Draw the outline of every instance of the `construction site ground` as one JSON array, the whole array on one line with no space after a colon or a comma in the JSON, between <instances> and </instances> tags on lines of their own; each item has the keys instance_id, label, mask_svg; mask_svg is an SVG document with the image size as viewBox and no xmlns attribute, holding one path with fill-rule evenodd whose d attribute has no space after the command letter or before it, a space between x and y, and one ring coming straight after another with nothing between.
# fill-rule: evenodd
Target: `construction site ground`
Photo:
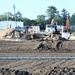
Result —
<instances>
[{"instance_id":1,"label":"construction site ground","mask_svg":"<svg viewBox=\"0 0 75 75\"><path fill-rule=\"evenodd\" d=\"M57 60L0 60L0 75L66 75L64 74L69 75L75 75L75 60L59 60L55 59ZM37 47L39 43L37 41L33 40L32 41L30 40L28 41L15 41L17 42L11 41L13 42L7 41L0 41L0 56L75 56L75 49L62 49L58 50L54 49L42 49L44 50L40 49L35 49L35 47ZM72 47L70 44L70 48Z\"/></svg>"},{"instance_id":2,"label":"construction site ground","mask_svg":"<svg viewBox=\"0 0 75 75\"><path fill-rule=\"evenodd\" d=\"M0 56L10 56L10 55L14 56L18 55L18 56L22 55L23 56L36 56L34 55L40 56L38 55L43 56L51 56L49 55L53 56L51 55L55 56L53 55L57 56L55 55L60 56L65 56L63 55L68 56L74 56L75 50L75 41L64 41L63 44L62 48L64 49L62 49L60 48L59 50L51 48L49 49L46 48L42 49L38 49L38 47L41 43L41 41L31 40L27 40L23 37L25 36L21 36L22 35L25 35L26 37L26 34L22 34L14 29L8 28L6 29L1 32L0 33ZM38 35L38 34L36 35L41 36L43 35ZM20 36L22 37L20 39ZM47 43L46 41L46 43L45 46Z\"/></svg>"},{"instance_id":3,"label":"construction site ground","mask_svg":"<svg viewBox=\"0 0 75 75\"><path fill-rule=\"evenodd\" d=\"M0 56L75 56L75 49L60 49L61 50L53 49L37 49L35 48L39 45L37 44L40 44L40 42L34 41L14 41L16 42L12 41L13 42L7 41L0 41ZM70 48L72 47L70 44ZM74 43L75 45L75 42ZM66 46L66 45L65 44L65 46Z\"/></svg>"},{"instance_id":4,"label":"construction site ground","mask_svg":"<svg viewBox=\"0 0 75 75\"><path fill-rule=\"evenodd\" d=\"M0 60L0 75L75 75L75 60Z\"/></svg>"},{"instance_id":5,"label":"construction site ground","mask_svg":"<svg viewBox=\"0 0 75 75\"><path fill-rule=\"evenodd\" d=\"M0 75L75 75L75 60L66 60L68 59L63 60L57 59L59 60L55 59L57 60L0 60ZM14 42L14 39L7 39L7 38L5 39L1 38L0 41L0 56L11 56L9 57L14 56L75 56L75 49L73 47L75 46L73 46L75 43L75 41L67 42L69 43L69 45L68 47L66 42L64 43L64 47L67 47L68 49L54 49L50 48L52 49L45 49L47 48L41 49L37 49L38 45L42 42L39 41L38 43L36 40L25 40L23 41L22 39L22 41L18 39L17 38ZM2 32L2 36L0 37L4 37L5 33L4 36ZM6 41L6 40L10 40L11 41ZM72 44L70 43L72 42Z\"/></svg>"}]
</instances>

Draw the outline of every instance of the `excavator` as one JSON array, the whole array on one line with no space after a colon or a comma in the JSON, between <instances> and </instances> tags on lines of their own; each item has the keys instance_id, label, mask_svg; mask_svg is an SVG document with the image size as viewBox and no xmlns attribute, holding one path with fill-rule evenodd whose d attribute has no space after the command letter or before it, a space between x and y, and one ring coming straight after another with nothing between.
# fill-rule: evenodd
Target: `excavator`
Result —
<instances>
[{"instance_id":1,"label":"excavator","mask_svg":"<svg viewBox=\"0 0 75 75\"><path fill-rule=\"evenodd\" d=\"M62 48L65 48L65 49L68 48L68 47L71 41L69 41L69 38L70 38L70 26L69 26L69 19L68 18L66 19L66 26L58 26L58 25L54 25L54 22L53 22L54 20L52 19L51 24L48 24L46 25L46 30L45 31L47 33L46 37L43 38L42 40L44 41L39 46L38 48L42 48L43 49L43 48L47 48L50 49L50 48L54 48L54 49L62 49ZM66 47L64 47L66 45ZM64 44L66 44L64 45Z\"/></svg>"},{"instance_id":2,"label":"excavator","mask_svg":"<svg viewBox=\"0 0 75 75\"><path fill-rule=\"evenodd\" d=\"M65 26L54 25L53 21L54 21L52 18L51 24L47 24L46 27L46 29L45 30L48 35L50 34L50 31L53 31L53 34L55 34L59 36L60 34L60 37L65 39L68 40L70 36L70 27L68 18L67 17L66 24Z\"/></svg>"}]
</instances>

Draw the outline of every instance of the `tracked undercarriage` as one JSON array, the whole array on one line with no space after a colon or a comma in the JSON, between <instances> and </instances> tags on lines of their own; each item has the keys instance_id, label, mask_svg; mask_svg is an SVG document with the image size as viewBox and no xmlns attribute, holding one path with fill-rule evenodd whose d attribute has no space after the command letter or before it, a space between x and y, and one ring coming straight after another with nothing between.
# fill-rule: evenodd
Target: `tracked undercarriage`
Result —
<instances>
[{"instance_id":1,"label":"tracked undercarriage","mask_svg":"<svg viewBox=\"0 0 75 75\"><path fill-rule=\"evenodd\" d=\"M53 49L57 50L64 49L71 50L75 50L75 41L65 41L60 40L56 41L43 41L38 47L38 49L43 49L41 50L46 49Z\"/></svg>"}]
</instances>

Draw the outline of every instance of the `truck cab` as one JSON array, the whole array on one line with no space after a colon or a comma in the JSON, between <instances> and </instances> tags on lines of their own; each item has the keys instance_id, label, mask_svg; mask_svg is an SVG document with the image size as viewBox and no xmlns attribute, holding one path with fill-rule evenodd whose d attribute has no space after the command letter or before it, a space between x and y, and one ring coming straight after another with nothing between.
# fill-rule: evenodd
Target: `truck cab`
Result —
<instances>
[{"instance_id":1,"label":"truck cab","mask_svg":"<svg viewBox=\"0 0 75 75\"><path fill-rule=\"evenodd\" d=\"M46 27L45 31L48 32L50 32L51 29L54 33L55 31L55 25L53 25L47 24Z\"/></svg>"},{"instance_id":2,"label":"truck cab","mask_svg":"<svg viewBox=\"0 0 75 75\"><path fill-rule=\"evenodd\" d=\"M47 24L46 27L45 32L47 33L51 32L49 31L52 30L54 34L61 34L61 37L67 39L68 40L70 36L70 32L66 30L66 26L53 25Z\"/></svg>"}]
</instances>

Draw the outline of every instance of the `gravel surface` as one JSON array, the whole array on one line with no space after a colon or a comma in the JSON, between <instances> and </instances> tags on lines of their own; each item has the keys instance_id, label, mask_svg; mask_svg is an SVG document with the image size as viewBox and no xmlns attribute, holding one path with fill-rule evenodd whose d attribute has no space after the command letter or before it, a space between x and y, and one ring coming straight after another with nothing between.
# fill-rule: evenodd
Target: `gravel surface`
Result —
<instances>
[{"instance_id":1,"label":"gravel surface","mask_svg":"<svg viewBox=\"0 0 75 75\"><path fill-rule=\"evenodd\" d=\"M12 41L14 42L4 41L0 41L0 53L75 53L75 51L74 46L75 48L74 44L75 46L75 41L64 41L63 44L63 48L62 46L63 49L58 50L54 49L50 48L52 49L43 48L45 49L36 49L41 42L39 41L24 41L22 42L23 41L19 42L21 41L17 42Z\"/></svg>"},{"instance_id":2,"label":"gravel surface","mask_svg":"<svg viewBox=\"0 0 75 75\"><path fill-rule=\"evenodd\" d=\"M8 60L4 61L5 60L0 60L0 75L75 75L75 60L33 60L35 61L31 60L10 60L12 61Z\"/></svg>"}]
</instances>

